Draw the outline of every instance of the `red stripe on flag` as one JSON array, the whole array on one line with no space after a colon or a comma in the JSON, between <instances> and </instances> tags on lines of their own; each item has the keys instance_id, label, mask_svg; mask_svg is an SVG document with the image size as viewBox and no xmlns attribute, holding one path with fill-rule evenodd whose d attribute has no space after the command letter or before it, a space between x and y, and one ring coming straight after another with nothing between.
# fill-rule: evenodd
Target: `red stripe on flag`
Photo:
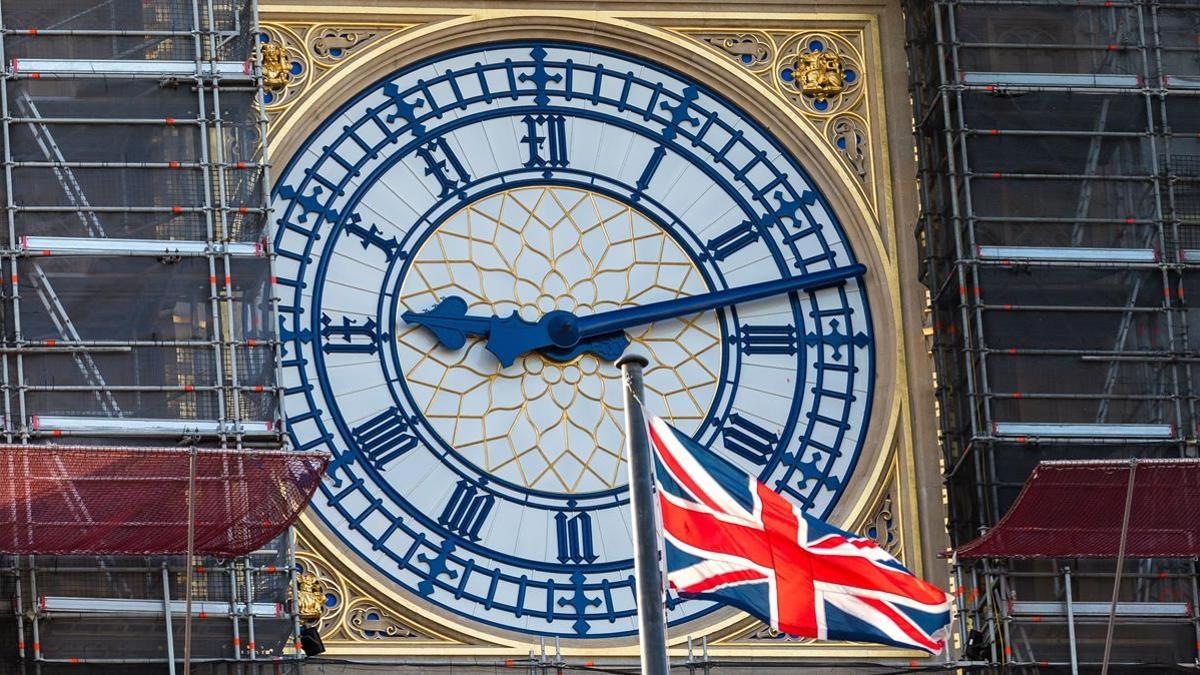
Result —
<instances>
[{"instance_id":1,"label":"red stripe on flag","mask_svg":"<svg viewBox=\"0 0 1200 675\"><path fill-rule=\"evenodd\" d=\"M675 480L698 500L711 509L719 513L724 513L723 509L716 504L692 479L680 465L672 449L659 435L653 424L648 424L649 433L653 442L658 455Z\"/></svg>"},{"instance_id":2,"label":"red stripe on flag","mask_svg":"<svg viewBox=\"0 0 1200 675\"><path fill-rule=\"evenodd\" d=\"M944 642L930 640L923 631L918 628L905 616L897 612L887 604L876 599L856 596L858 600L880 612L890 619L892 623L908 636L910 640L935 653L940 652L944 646Z\"/></svg>"}]
</instances>

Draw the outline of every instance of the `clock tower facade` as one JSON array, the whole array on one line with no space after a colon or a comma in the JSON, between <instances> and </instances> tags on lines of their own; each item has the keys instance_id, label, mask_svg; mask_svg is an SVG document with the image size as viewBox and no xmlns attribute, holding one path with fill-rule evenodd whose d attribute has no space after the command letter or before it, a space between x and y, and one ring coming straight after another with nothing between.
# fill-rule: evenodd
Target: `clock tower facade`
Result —
<instances>
[{"instance_id":1,"label":"clock tower facade","mask_svg":"<svg viewBox=\"0 0 1200 675\"><path fill-rule=\"evenodd\" d=\"M948 569L934 555L945 546L932 391L912 228L916 192L900 11L896 3L459 3L448 5L379 2L356 7L302 1L262 4L264 70L273 167L276 275L287 426L292 447L330 451L332 467L299 527L297 560L322 605L307 614L332 656L358 659L505 660L625 662L637 654L618 355L635 351L649 357L646 406L815 514L874 538L927 580L946 585ZM793 641L726 607L671 597L668 616L673 655L721 659L908 659L913 654L874 646ZM646 318L562 348L517 340L500 347L497 326L537 326L562 316L594 325L641 307ZM697 311L653 310L768 283L789 287L775 295ZM811 275L835 276L837 283L805 286Z\"/></svg>"}]
</instances>

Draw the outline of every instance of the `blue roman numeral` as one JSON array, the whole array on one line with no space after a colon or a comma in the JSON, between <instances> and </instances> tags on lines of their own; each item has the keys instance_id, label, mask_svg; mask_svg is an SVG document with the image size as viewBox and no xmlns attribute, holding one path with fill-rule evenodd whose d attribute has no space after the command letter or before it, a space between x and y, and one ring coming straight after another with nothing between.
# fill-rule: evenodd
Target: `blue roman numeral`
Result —
<instances>
[{"instance_id":1,"label":"blue roman numeral","mask_svg":"<svg viewBox=\"0 0 1200 675\"><path fill-rule=\"evenodd\" d=\"M743 353L747 355L768 354L793 355L797 353L798 338L796 329L792 325L776 326L763 326L742 324L740 332L740 340Z\"/></svg>"},{"instance_id":2,"label":"blue roman numeral","mask_svg":"<svg viewBox=\"0 0 1200 675\"><path fill-rule=\"evenodd\" d=\"M559 512L555 516L558 550L558 560L562 563L572 562L578 564L586 562L591 563L597 559L594 550L592 528L592 523L588 513L583 512L570 516L563 512Z\"/></svg>"},{"instance_id":3,"label":"blue roman numeral","mask_svg":"<svg viewBox=\"0 0 1200 675\"><path fill-rule=\"evenodd\" d=\"M389 463L415 447L418 443L417 438L409 432L409 423L396 407L392 407L367 421L352 430L352 435L365 459L378 470L385 470Z\"/></svg>"},{"instance_id":4,"label":"blue roman numeral","mask_svg":"<svg viewBox=\"0 0 1200 675\"><path fill-rule=\"evenodd\" d=\"M460 186L469 181L470 177L461 162L453 152L444 137L440 137L417 149L416 154L426 163L425 175L434 177L440 188L439 199L459 191Z\"/></svg>"},{"instance_id":5,"label":"blue roman numeral","mask_svg":"<svg viewBox=\"0 0 1200 675\"><path fill-rule=\"evenodd\" d=\"M343 316L340 325L327 315L323 313L321 320L322 327L320 334L323 340L322 351L327 354L336 353L356 353L375 354L381 339L386 339L390 336L386 333L381 336L377 331L377 326L373 319L367 317L361 324L354 320Z\"/></svg>"},{"instance_id":6,"label":"blue roman numeral","mask_svg":"<svg viewBox=\"0 0 1200 675\"><path fill-rule=\"evenodd\" d=\"M723 431L725 449L738 455L757 465L765 465L772 454L779 439L777 435L736 413L732 413L729 418L729 424Z\"/></svg>"},{"instance_id":7,"label":"blue roman numeral","mask_svg":"<svg viewBox=\"0 0 1200 675\"><path fill-rule=\"evenodd\" d=\"M438 523L472 541L478 541L480 532L494 505L495 497L489 493L479 494L478 485L464 479L457 482L454 492L438 519Z\"/></svg>"},{"instance_id":8,"label":"blue roman numeral","mask_svg":"<svg viewBox=\"0 0 1200 675\"><path fill-rule=\"evenodd\" d=\"M711 239L707 242L706 247L715 260L722 261L738 251L759 240L760 234L758 227L750 221L743 221L742 223Z\"/></svg>"},{"instance_id":9,"label":"blue roman numeral","mask_svg":"<svg viewBox=\"0 0 1200 675\"><path fill-rule=\"evenodd\" d=\"M360 226L361 216L354 214L347 218L344 228L348 233L358 237L364 250L373 245L383 252L389 261L397 256L398 243L395 237L384 239L382 231L374 224L368 229Z\"/></svg>"},{"instance_id":10,"label":"blue roman numeral","mask_svg":"<svg viewBox=\"0 0 1200 675\"><path fill-rule=\"evenodd\" d=\"M526 134L520 141L527 144L529 159L523 165L528 168L537 167L564 167L568 165L565 119L562 115L526 115L522 120L526 127ZM545 174L548 178L550 174L548 169ZM544 126L544 134L539 133ZM541 153L545 148L546 156Z\"/></svg>"}]
</instances>

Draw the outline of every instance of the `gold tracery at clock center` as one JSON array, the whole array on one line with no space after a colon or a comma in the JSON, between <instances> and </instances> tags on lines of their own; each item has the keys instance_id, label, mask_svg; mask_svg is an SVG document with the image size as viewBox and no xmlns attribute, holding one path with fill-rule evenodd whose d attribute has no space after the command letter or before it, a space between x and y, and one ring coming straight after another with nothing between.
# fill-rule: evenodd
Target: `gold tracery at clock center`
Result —
<instances>
[{"instance_id":1,"label":"gold tracery at clock center","mask_svg":"<svg viewBox=\"0 0 1200 675\"><path fill-rule=\"evenodd\" d=\"M471 314L507 316L514 311L531 321L556 308L584 315L701 293L709 290L692 260L667 233L638 211L599 193L572 188L539 186L506 190L471 203L445 221L419 249L401 286L401 306L419 311L452 294L466 299ZM400 325L397 329L401 368L411 394L439 435L469 461L487 473L525 487L559 493L582 493L618 487L627 481L623 453L623 404L619 369L588 354L563 364L532 354L503 369L481 340L471 339L462 350L439 348L426 330ZM647 402L685 431L693 431L706 415L716 391L722 362L720 329L715 314L709 311L630 330L631 349L647 356L653 365L646 373Z\"/></svg>"}]
</instances>

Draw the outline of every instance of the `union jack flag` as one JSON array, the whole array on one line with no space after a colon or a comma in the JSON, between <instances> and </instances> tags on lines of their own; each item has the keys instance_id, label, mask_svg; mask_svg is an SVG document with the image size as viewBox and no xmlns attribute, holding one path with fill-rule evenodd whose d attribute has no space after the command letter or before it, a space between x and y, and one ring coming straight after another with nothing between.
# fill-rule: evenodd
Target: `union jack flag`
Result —
<instances>
[{"instance_id":1,"label":"union jack flag","mask_svg":"<svg viewBox=\"0 0 1200 675\"><path fill-rule=\"evenodd\" d=\"M683 597L704 597L738 607L783 633L823 640L848 640L917 648L936 654L944 648L943 632L950 619L950 595L916 577L870 539L846 532L808 515L762 483L703 448L659 418L647 415L649 434L654 455L668 584Z\"/></svg>"}]
</instances>

